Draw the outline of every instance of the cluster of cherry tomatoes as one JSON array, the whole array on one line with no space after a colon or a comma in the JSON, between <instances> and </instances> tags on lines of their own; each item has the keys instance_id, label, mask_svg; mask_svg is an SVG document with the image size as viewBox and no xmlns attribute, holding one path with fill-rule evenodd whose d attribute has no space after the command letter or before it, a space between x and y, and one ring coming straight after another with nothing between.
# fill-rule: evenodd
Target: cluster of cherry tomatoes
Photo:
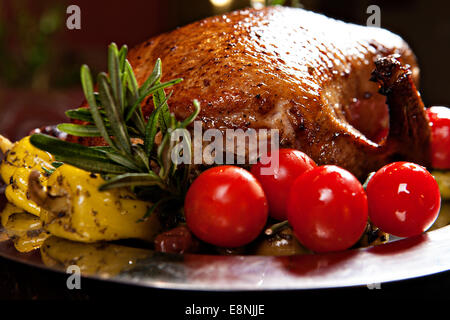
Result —
<instances>
[{"instance_id":1,"label":"cluster of cherry tomatoes","mask_svg":"<svg viewBox=\"0 0 450 320\"><path fill-rule=\"evenodd\" d=\"M343 250L351 247L360 239L369 221L384 232L401 237L407 237L417 235L427 230L438 216L441 198L438 185L432 175L424 167L408 162L395 162L385 166L372 175L365 188L351 173L344 169L333 165L317 166L314 161L301 151L290 149L280 149L277 154L278 164L271 175L263 174L261 169L270 167L270 159L264 159L251 167L250 172L240 167L227 165L211 168L202 173L193 183L187 193L185 203L185 216L188 227L201 240L222 247L236 247L245 245L256 239L264 229L269 215L276 220L288 220L298 240L306 247L315 252L322 252ZM441 109L434 107L428 110L432 132L432 163L435 168L450 169L450 117L446 108Z\"/></svg>"}]
</instances>

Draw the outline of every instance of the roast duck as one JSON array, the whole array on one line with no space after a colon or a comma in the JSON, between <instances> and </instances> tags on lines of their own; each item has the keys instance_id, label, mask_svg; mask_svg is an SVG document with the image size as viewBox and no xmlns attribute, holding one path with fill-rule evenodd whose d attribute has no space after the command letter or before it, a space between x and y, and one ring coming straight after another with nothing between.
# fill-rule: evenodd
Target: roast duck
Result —
<instances>
[{"instance_id":1,"label":"roast duck","mask_svg":"<svg viewBox=\"0 0 450 320\"><path fill-rule=\"evenodd\" d=\"M162 58L163 81L181 77L184 81L172 87L173 93L169 102L170 110L181 120L192 112L192 99L199 99L202 109L197 119L202 121L203 129L250 128L279 129L281 147L300 149L320 164L334 164L346 168L362 180L370 172L389 162L401 159L427 165L430 133L425 109L417 89L419 69L413 52L402 38L382 28L360 26L339 21L306 10L282 7L268 7L261 10L251 9L232 12L228 14L205 19L152 38L131 50L129 58L140 84L151 74L156 58ZM141 104L145 116L153 110L152 98ZM94 138L76 138L79 142L91 145L100 142Z\"/></svg>"}]
</instances>

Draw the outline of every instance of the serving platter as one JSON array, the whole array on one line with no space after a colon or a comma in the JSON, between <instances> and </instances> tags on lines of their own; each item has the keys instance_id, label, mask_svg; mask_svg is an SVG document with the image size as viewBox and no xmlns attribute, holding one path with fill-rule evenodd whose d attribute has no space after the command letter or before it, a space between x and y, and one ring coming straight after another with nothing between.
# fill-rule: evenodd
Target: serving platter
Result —
<instances>
[{"instance_id":1,"label":"serving platter","mask_svg":"<svg viewBox=\"0 0 450 320\"><path fill-rule=\"evenodd\" d=\"M57 272L65 272L69 265L78 265L84 277L133 285L156 288L213 291L309 289L330 288L368 285L408 279L450 270L450 225L415 237L403 239L372 247L325 254L312 254L278 257L256 256L233 256L164 254L142 249L137 249L115 244L81 244L55 238L41 256L39 250L25 254L16 251L11 240L0 231L0 256L14 261Z\"/></svg>"}]
</instances>

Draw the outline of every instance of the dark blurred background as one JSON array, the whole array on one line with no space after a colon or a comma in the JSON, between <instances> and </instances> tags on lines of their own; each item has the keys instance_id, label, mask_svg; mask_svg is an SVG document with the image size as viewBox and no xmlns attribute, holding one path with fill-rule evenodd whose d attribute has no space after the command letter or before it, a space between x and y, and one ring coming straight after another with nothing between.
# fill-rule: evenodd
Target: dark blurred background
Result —
<instances>
[{"instance_id":1,"label":"dark blurred background","mask_svg":"<svg viewBox=\"0 0 450 320\"><path fill-rule=\"evenodd\" d=\"M364 25L369 16L366 12L368 5L378 5L381 10L381 26L401 35L411 46L418 58L421 69L421 93L426 105L450 105L450 76L450 64L446 60L450 50L450 2L423 0L284 0L163 0L94 1L90 0L67 1L63 0L0 0L0 132L12 139L25 135L30 129L45 124L53 124L64 120L64 109L78 106L83 98L79 82L79 69L82 63L87 63L96 72L106 69L106 47L111 41L132 46L152 36L205 17L253 5L262 5L272 2L282 2L286 5L300 6L332 17ZM81 30L70 30L66 27L67 7L73 3L81 8Z\"/></svg>"}]
</instances>

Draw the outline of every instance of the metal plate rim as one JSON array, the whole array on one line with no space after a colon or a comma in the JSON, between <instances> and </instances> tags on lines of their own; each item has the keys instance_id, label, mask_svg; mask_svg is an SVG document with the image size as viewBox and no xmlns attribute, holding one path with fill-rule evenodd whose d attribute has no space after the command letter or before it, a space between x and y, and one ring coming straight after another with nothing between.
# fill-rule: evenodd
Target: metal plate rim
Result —
<instances>
[{"instance_id":1,"label":"metal plate rim","mask_svg":"<svg viewBox=\"0 0 450 320\"><path fill-rule=\"evenodd\" d=\"M179 279L161 279L149 277L137 277L126 273L111 277L106 277L99 275L83 275L85 278L151 288L200 291L258 291L318 289L363 286L374 283L383 283L403 280L430 275L450 270L450 225L413 238L403 239L374 247L354 249L341 252L325 254L315 254L285 257L243 256L217 256L187 255L195 264L188 272L211 276L212 272L210 266L196 267L195 261L203 258L210 259L214 267L224 272L224 276L237 276L236 281L224 281L220 278L207 280L197 279L190 281L179 281ZM0 243L0 256L9 260L50 271L64 273L64 270L47 266L43 263L38 252L23 254L16 252L10 240ZM283 263L293 264L287 268L296 268L304 264L312 263L316 269L312 269L309 274L297 276L293 273L284 269ZM378 264L383 264L388 268L395 267L393 271L383 272L383 268L373 267ZM183 262L175 264L162 261L170 267L174 266L184 268ZM333 264L336 259L337 267L333 269L320 264ZM238 267L244 268L242 277L232 273L239 273ZM247 264L255 266L254 271L247 268ZM218 259L223 264L215 265L214 259ZM227 273L223 266L229 266L231 271ZM415 268L411 268L411 263L415 261ZM248 276L251 280L247 282L244 276ZM257 281L259 271L261 280ZM427 262L426 259L435 259ZM372 272L366 269L373 268Z\"/></svg>"}]
</instances>

